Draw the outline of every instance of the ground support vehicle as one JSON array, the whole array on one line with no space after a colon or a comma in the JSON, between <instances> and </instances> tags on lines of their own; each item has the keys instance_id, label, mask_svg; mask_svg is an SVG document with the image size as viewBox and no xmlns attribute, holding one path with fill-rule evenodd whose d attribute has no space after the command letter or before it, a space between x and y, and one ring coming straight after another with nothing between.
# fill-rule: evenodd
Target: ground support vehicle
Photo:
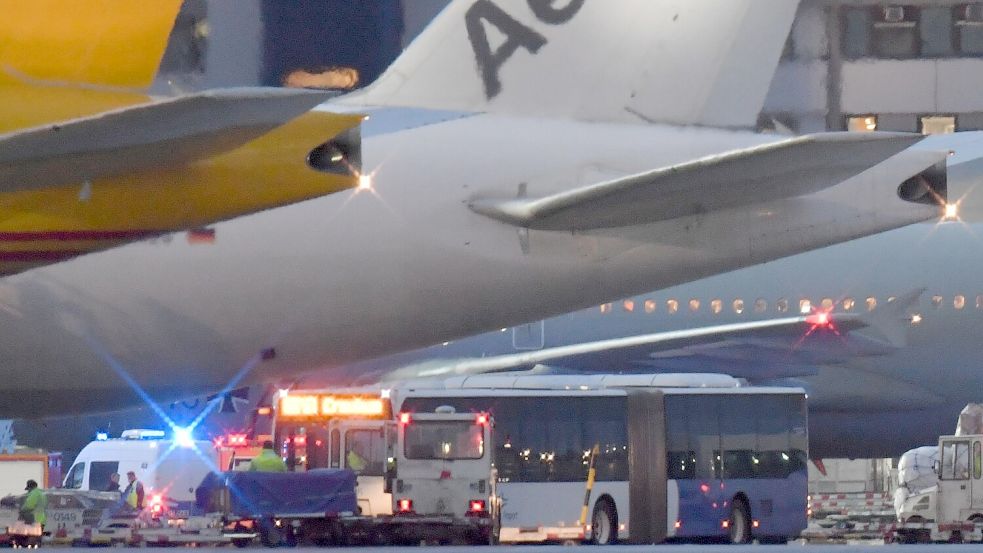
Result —
<instances>
[{"instance_id":1,"label":"ground support vehicle","mask_svg":"<svg viewBox=\"0 0 983 553\"><path fill-rule=\"evenodd\" d=\"M938 485L907 497L898 511L898 522L885 536L885 541L906 543L925 542L983 542L983 435L940 436L938 447L939 453L935 468L938 476Z\"/></svg>"},{"instance_id":2,"label":"ground support vehicle","mask_svg":"<svg viewBox=\"0 0 983 553\"><path fill-rule=\"evenodd\" d=\"M498 542L500 500L497 495L497 475L491 450L493 422L489 414L472 412L456 413L451 407L443 406L430 413L400 413L391 487L393 498L394 521L403 523L393 525L392 530L398 542L422 542L488 544Z\"/></svg>"},{"instance_id":3,"label":"ground support vehicle","mask_svg":"<svg viewBox=\"0 0 983 553\"><path fill-rule=\"evenodd\" d=\"M385 471L386 488L393 490L390 514L359 515L356 494L356 473L347 469L320 469L283 473L226 473L207 477L200 488L198 511L214 513L222 519L228 532L255 532L263 544L269 546L300 543L310 545L372 545L432 543L491 544L497 535L498 505L491 454L486 448L491 439L492 420L485 414L431 413L402 417L394 449L390 450L393 461ZM373 433L393 425L380 420L352 421L360 429L371 421L376 426ZM232 543L245 546L249 540L237 537Z\"/></svg>"}]
</instances>

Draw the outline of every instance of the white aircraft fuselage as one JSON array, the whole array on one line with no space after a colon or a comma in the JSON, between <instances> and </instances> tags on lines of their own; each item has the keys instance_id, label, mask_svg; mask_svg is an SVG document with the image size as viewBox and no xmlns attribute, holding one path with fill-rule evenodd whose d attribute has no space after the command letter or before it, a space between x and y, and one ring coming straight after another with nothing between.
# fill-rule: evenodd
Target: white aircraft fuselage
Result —
<instances>
[{"instance_id":1,"label":"white aircraft fuselage","mask_svg":"<svg viewBox=\"0 0 983 553\"><path fill-rule=\"evenodd\" d=\"M337 194L216 224L213 243L199 244L178 233L38 269L0 280L0 404L5 417L28 417L72 411L109 410L138 402L142 390L157 400L186 397L257 379L288 379L301 372L353 362L533 320L652 289L657 289L906 224L918 208L923 219L934 216L938 208L902 202L895 193L899 180L873 171L819 193L625 228L582 232L525 230L473 212L468 204L476 198L546 195L629 174L784 139L745 132L652 125L609 124L477 115L376 135L367 126L363 147L363 167L371 176L371 188Z\"/></svg>"}]
</instances>

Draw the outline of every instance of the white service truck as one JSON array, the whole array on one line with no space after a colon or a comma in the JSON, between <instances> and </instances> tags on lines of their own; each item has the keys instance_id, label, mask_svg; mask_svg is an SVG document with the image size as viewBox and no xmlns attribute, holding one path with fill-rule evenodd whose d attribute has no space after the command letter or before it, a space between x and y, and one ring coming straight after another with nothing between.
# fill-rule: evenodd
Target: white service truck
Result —
<instances>
[{"instance_id":1,"label":"white service truck","mask_svg":"<svg viewBox=\"0 0 983 553\"><path fill-rule=\"evenodd\" d=\"M983 435L940 436L938 447L938 459L935 463L935 471L938 476L938 485L908 496L898 508L898 524L887 533L886 541L906 543L925 542L983 542Z\"/></svg>"},{"instance_id":2,"label":"white service truck","mask_svg":"<svg viewBox=\"0 0 983 553\"><path fill-rule=\"evenodd\" d=\"M427 541L492 544L498 539L500 501L496 493L497 477L491 448L493 421L487 413L455 413L453 409L442 408L433 413L400 413L397 449L394 453L395 464L391 486L395 517L414 518L425 524L397 525L393 529L402 542Z\"/></svg>"}]
</instances>

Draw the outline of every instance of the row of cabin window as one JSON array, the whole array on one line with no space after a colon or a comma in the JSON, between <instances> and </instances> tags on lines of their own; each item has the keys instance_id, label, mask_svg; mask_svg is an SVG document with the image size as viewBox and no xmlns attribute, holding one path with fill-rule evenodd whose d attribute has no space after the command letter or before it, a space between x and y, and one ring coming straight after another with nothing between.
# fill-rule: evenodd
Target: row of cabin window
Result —
<instances>
[{"instance_id":1,"label":"row of cabin window","mask_svg":"<svg viewBox=\"0 0 983 553\"><path fill-rule=\"evenodd\" d=\"M864 299L861 306L855 298L849 297L836 302L831 298L823 298L816 306L810 299L802 298L797 301L797 312L802 313L810 313L815 308L830 311L838 307L844 311L861 310L872 311L878 306L878 299L872 296ZM736 314L743 314L746 310L764 314L768 309L768 301L760 297L748 306L743 299L738 298L730 302L729 308ZM641 302L631 299L621 301L621 309L626 312L643 311L649 314L654 313L659 309L656 300L648 299ZM795 301L782 298L775 302L775 310L780 313L788 313L795 305ZM682 304L678 299L665 300L665 311L669 314L675 314L681 310ZM710 313L721 314L726 308L722 299L713 299L708 302ZM952 301L953 309L962 310L970 303L965 295L954 295ZM689 311L696 313L700 311L703 304L702 300L693 298L687 301ZM931 305L938 310L947 302L942 295L935 295L931 297ZM599 307L601 313L611 313L614 308L614 303L606 303ZM975 305L977 309L983 309L983 294L975 296ZM895 296L887 297L887 303L894 301Z\"/></svg>"},{"instance_id":2,"label":"row of cabin window","mask_svg":"<svg viewBox=\"0 0 983 553\"><path fill-rule=\"evenodd\" d=\"M845 8L842 13L842 32L841 51L846 58L853 59L872 57L895 59L955 57L971 57L983 54L983 3L970 3L956 6L934 6L918 7L903 5L888 5Z\"/></svg>"}]
</instances>

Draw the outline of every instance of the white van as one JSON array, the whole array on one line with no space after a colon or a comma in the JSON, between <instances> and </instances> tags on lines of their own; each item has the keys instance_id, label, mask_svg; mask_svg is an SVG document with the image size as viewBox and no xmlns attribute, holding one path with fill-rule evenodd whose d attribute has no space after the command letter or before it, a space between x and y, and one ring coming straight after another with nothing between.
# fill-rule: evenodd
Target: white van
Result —
<instances>
[{"instance_id":1,"label":"white van","mask_svg":"<svg viewBox=\"0 0 983 553\"><path fill-rule=\"evenodd\" d=\"M143 430L128 430L118 439L95 440L82 449L64 480L64 487L71 489L105 491L109 485L111 475L117 472L120 476L120 490L124 490L128 483L126 473L132 470L145 487L145 504L149 504L155 495L170 501L193 501L195 489L212 469L217 466L218 457L213 444L208 441L187 441L181 442L165 439L163 431Z\"/></svg>"}]
</instances>

